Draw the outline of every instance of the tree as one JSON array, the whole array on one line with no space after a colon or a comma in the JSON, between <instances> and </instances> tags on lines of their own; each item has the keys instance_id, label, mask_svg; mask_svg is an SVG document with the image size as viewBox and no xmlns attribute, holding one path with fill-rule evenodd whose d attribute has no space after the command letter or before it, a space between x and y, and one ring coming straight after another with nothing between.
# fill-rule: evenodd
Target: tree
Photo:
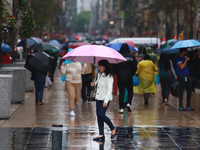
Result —
<instances>
[{"instance_id":1,"label":"tree","mask_svg":"<svg viewBox=\"0 0 200 150\"><path fill-rule=\"evenodd\" d=\"M85 11L85 10L81 12L79 12L81 13L77 15L74 22L74 28L75 32L88 32L88 29L90 21L90 11Z\"/></svg>"},{"instance_id":2,"label":"tree","mask_svg":"<svg viewBox=\"0 0 200 150\"><path fill-rule=\"evenodd\" d=\"M164 18L165 25L165 29L166 37L167 40L173 38L174 34L175 36L174 29L174 22L176 22L176 18L177 6L175 1L173 0L155 0L155 4L154 8L157 13L157 17L160 18ZM161 16L159 16L159 13L164 14Z\"/></svg>"},{"instance_id":3,"label":"tree","mask_svg":"<svg viewBox=\"0 0 200 150\"><path fill-rule=\"evenodd\" d=\"M14 15L12 17L10 13L9 13L7 8L10 7L6 0L4 4L2 0L0 2L0 16L1 14L0 21L0 46L2 42L6 37L9 33L8 27L9 28L13 27L16 23L17 22L17 18L14 16L18 16L20 13L21 20L21 24L13 34L16 34L19 29L19 34L21 38L30 38L32 31L35 26L35 23L33 19L33 11L34 10L30 9L28 0L14 0L14 6L15 10L12 10ZM0 53L2 52L2 48L0 48ZM3 25L2 21L2 19L5 23ZM15 12L16 10L16 14Z\"/></svg>"},{"instance_id":4,"label":"tree","mask_svg":"<svg viewBox=\"0 0 200 150\"><path fill-rule=\"evenodd\" d=\"M198 6L198 1L196 0L181 0L180 3L181 9L183 10L185 22L186 37L187 39L191 39L195 38L193 36L194 23L198 12L199 4Z\"/></svg>"},{"instance_id":5,"label":"tree","mask_svg":"<svg viewBox=\"0 0 200 150\"><path fill-rule=\"evenodd\" d=\"M34 13L35 24L36 24L35 32L37 36L41 36L42 33L45 27L49 28L52 24L52 17L55 17L55 13L58 11L59 7L59 1L51 0L31 0L30 3L30 7L33 9Z\"/></svg>"}]
</instances>

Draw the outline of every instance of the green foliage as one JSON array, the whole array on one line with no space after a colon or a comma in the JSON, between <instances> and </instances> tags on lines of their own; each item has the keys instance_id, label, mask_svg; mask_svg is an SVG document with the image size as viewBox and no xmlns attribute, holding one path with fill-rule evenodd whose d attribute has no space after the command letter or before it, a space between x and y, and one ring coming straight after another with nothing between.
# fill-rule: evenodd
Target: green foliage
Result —
<instances>
[{"instance_id":1,"label":"green foliage","mask_svg":"<svg viewBox=\"0 0 200 150\"><path fill-rule=\"evenodd\" d=\"M90 11L82 11L81 13L76 16L74 23L74 28L75 32L86 32L88 31L88 27L90 22Z\"/></svg>"},{"instance_id":2,"label":"green foliage","mask_svg":"<svg viewBox=\"0 0 200 150\"><path fill-rule=\"evenodd\" d=\"M21 38L28 37L26 38L30 38L32 32L35 27L36 27L35 22L33 18L33 10L27 7L21 15L22 19L22 23L20 27L20 31L19 34Z\"/></svg>"},{"instance_id":3,"label":"green foliage","mask_svg":"<svg viewBox=\"0 0 200 150\"><path fill-rule=\"evenodd\" d=\"M30 6L34 11L34 16L33 16L35 20L36 28L37 31L43 31L44 27L52 25L51 24L51 19L54 14L58 11L59 7L59 1L51 0L31 0L30 2Z\"/></svg>"},{"instance_id":4,"label":"green foliage","mask_svg":"<svg viewBox=\"0 0 200 150\"><path fill-rule=\"evenodd\" d=\"M29 38L34 27L35 27L35 23L33 19L33 13L32 9L30 9L29 5L27 0L15 0L14 3L16 10L16 16L20 13L22 20L21 27L20 25L20 30L19 34L21 38L27 37ZM1 4L0 2L0 15L2 16L2 20L5 22L6 26L2 26L2 22L0 25L0 31L3 37L0 42L1 43L3 39L4 38L5 38L8 32L8 28L10 28L14 26L16 22L16 18L14 16L10 17L7 16L11 16L8 12L6 7L7 5L2 2Z\"/></svg>"}]
</instances>

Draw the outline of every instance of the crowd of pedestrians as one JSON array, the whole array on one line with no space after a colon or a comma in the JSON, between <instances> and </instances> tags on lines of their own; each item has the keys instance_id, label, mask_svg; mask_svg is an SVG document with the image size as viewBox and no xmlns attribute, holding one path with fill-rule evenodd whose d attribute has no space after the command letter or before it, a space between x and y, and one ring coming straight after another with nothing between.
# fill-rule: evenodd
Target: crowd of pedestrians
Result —
<instances>
[{"instance_id":1,"label":"crowd of pedestrians","mask_svg":"<svg viewBox=\"0 0 200 150\"><path fill-rule=\"evenodd\" d=\"M59 67L62 75L62 81L65 82L65 87L69 97L69 108L71 117L75 117L75 106L81 97L84 103L91 100L92 92L96 102L96 112L99 131L99 135L92 140L98 141L105 140L104 131L104 122L111 128L111 139L115 137L116 133L116 129L111 120L106 115L106 111L110 104L113 98L113 90L117 87L112 87L117 85L119 99L119 113L123 113L126 108L130 113L132 102L135 93L143 95L144 105L149 105L149 97L157 92L155 84L157 76L158 76L162 92L162 105L169 105L169 99L170 87L173 80L178 82L178 87L179 111L195 111L191 106L191 95L195 90L199 79L200 61L197 51L188 52L186 48L181 48L180 53L175 56L170 56L166 53L162 53L158 56L151 47L139 50L137 54L132 54L127 43L123 43L119 51L119 52L127 61L116 64L111 64L106 60L100 60L98 64L94 64L83 62L77 62L66 60L63 61ZM36 89L36 104L43 105L42 100L46 73L41 73L36 70L33 73L32 77L34 81ZM49 76L52 83L54 82L54 76L55 68L57 65L57 61L55 61ZM186 98L188 102L184 108L183 104L183 96L186 88L187 94ZM133 81L136 74L139 84L135 87ZM125 91L127 91L127 101L125 101ZM57 55L55 55L53 60L57 60ZM72 48L67 51L70 52Z\"/></svg>"}]
</instances>

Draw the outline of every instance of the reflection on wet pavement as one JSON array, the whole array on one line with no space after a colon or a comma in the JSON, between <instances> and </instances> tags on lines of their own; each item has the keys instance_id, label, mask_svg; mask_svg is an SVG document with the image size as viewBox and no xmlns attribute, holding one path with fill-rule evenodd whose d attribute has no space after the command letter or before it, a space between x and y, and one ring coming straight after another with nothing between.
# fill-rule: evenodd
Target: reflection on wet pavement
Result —
<instances>
[{"instance_id":1,"label":"reflection on wet pavement","mask_svg":"<svg viewBox=\"0 0 200 150\"><path fill-rule=\"evenodd\" d=\"M0 150L29 150L36 149L40 150L47 149L52 150L52 144L57 144L52 142L53 136L56 135L51 133L61 132L61 139L62 143L59 150L65 150L63 149L74 150L111 150L130 150L134 149L141 150L168 150L177 150L181 149L183 150L200 149L200 128L190 127L153 127L117 127L118 132L116 137L112 141L110 138L110 130L107 128L105 128L106 132L105 136L106 136L105 142L97 142L93 141L93 137L98 136L98 128L94 127L60 127L56 128L46 127L24 128L18 128L0 127ZM54 137L54 142L56 142Z\"/></svg>"},{"instance_id":2,"label":"reflection on wet pavement","mask_svg":"<svg viewBox=\"0 0 200 150\"><path fill-rule=\"evenodd\" d=\"M133 150L153 150L157 149L164 150L174 150L178 149L187 150L200 149L200 122L200 103L199 99L200 95L200 90L192 94L191 106L196 110L193 112L178 112L178 98L170 96L168 106L162 105L160 84L157 87L158 93L150 96L149 105L145 107L142 95L134 94L132 105L132 112L128 113L126 109L123 114L119 114L118 96L115 96L106 113L118 129L117 137L113 140L110 139L110 132L109 127L105 126L106 139L104 143L100 142L94 142L92 139L98 135L98 130L96 114L95 102L91 102L83 103L81 99L80 99L75 108L76 117L70 117L69 115L68 96L63 84L60 80L60 74L58 69L55 78L54 86L48 89L45 89L43 101L45 105L39 106L34 104L35 97L34 93L29 94L25 102L18 107L11 107L14 111L9 119L0 121L0 150L41 150L46 149L51 150L56 143L52 141L54 133L59 132L57 135L61 135L62 139L61 150L111 150ZM52 124L59 124L64 126L63 128L54 130L51 128ZM186 105L186 101L184 98L184 106ZM55 139L59 139L57 136Z\"/></svg>"}]
</instances>

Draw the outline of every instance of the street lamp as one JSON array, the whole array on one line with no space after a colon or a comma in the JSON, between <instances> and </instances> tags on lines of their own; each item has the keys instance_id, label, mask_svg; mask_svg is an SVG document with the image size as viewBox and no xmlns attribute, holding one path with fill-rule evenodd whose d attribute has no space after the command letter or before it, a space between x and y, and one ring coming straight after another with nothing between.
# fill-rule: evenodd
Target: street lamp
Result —
<instances>
[{"instance_id":1,"label":"street lamp","mask_svg":"<svg viewBox=\"0 0 200 150\"><path fill-rule=\"evenodd\" d=\"M110 21L109 24L112 25L114 24L114 21Z\"/></svg>"}]
</instances>

